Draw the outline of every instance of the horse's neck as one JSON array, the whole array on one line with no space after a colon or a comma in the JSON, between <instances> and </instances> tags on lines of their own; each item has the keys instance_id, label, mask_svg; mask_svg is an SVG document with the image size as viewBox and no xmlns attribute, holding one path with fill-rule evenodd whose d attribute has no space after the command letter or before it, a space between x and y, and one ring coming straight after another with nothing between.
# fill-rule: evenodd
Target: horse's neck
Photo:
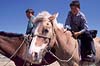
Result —
<instances>
[{"instance_id":1,"label":"horse's neck","mask_svg":"<svg viewBox=\"0 0 100 66\"><path fill-rule=\"evenodd\" d=\"M71 49L75 47L75 43L76 41L72 36L71 32L69 31L64 32L64 31L58 28L56 28L55 31L57 39L58 43L59 41L59 46L60 44L64 51L68 51L66 52L73 50Z\"/></svg>"},{"instance_id":2,"label":"horse's neck","mask_svg":"<svg viewBox=\"0 0 100 66\"><path fill-rule=\"evenodd\" d=\"M99 37L95 37L97 38L94 38L94 41L99 43L100 45L100 38Z\"/></svg>"},{"instance_id":3,"label":"horse's neck","mask_svg":"<svg viewBox=\"0 0 100 66\"><path fill-rule=\"evenodd\" d=\"M65 59L69 60L69 57L70 59L73 55L73 59L76 61L80 59L79 56L78 47L77 40L75 40L72 36L70 31L66 31L66 33L62 32L58 30L55 30L57 38L58 44L59 45L57 49L56 47L57 51L56 52L56 56L57 56L61 59L67 60Z\"/></svg>"},{"instance_id":4,"label":"horse's neck","mask_svg":"<svg viewBox=\"0 0 100 66\"><path fill-rule=\"evenodd\" d=\"M72 37L72 33L69 31L67 31L65 32L63 27L59 26L58 24L54 22L53 25L54 30L57 37L58 42L64 46L62 46L63 48L67 46L67 45L71 45L75 43L73 42L73 43L70 41L75 41L76 40Z\"/></svg>"},{"instance_id":5,"label":"horse's neck","mask_svg":"<svg viewBox=\"0 0 100 66\"><path fill-rule=\"evenodd\" d=\"M14 53L21 43L21 39L18 38L20 37L11 37L13 38L6 36L4 36L0 35L0 48L3 52L7 52L5 53L10 55Z\"/></svg>"}]
</instances>

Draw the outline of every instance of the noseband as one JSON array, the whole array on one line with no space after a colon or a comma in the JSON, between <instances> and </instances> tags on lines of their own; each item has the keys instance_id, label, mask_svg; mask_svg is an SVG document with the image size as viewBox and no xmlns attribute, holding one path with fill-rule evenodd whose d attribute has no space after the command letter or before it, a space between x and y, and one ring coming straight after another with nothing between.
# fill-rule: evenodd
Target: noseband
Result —
<instances>
[{"instance_id":1,"label":"noseband","mask_svg":"<svg viewBox=\"0 0 100 66\"><path fill-rule=\"evenodd\" d=\"M49 39L49 43L48 41L47 46L44 51L48 52L50 49L50 45L51 37L46 36L44 35L34 34L34 36L36 36L44 38Z\"/></svg>"},{"instance_id":2,"label":"noseband","mask_svg":"<svg viewBox=\"0 0 100 66\"><path fill-rule=\"evenodd\" d=\"M37 34L33 35L36 36L44 38L51 39L50 37L42 35Z\"/></svg>"}]
</instances>

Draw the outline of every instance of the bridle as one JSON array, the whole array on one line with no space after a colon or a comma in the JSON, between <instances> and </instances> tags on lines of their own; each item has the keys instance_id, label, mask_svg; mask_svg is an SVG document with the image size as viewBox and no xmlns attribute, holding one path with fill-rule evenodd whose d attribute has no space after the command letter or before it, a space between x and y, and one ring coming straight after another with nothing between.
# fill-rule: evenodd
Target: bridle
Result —
<instances>
[{"instance_id":1,"label":"bridle","mask_svg":"<svg viewBox=\"0 0 100 66\"><path fill-rule=\"evenodd\" d=\"M37 34L32 35L35 37L35 36L47 39L49 40L47 44L47 46L44 50L44 51L49 52L50 48L51 49L50 45L50 41L51 41L54 34L54 33L53 31L51 36L48 36Z\"/></svg>"},{"instance_id":2,"label":"bridle","mask_svg":"<svg viewBox=\"0 0 100 66\"><path fill-rule=\"evenodd\" d=\"M42 35L37 32L33 34L33 37L37 37L36 36L41 38L48 39L49 40L47 44L46 42L47 46L43 49L42 56L46 55L44 54L50 51L51 51L52 47L51 48L51 43L53 39L55 36L55 34L53 26L51 22L51 20L48 21L51 23L51 33L47 35ZM44 41L45 41L45 40L44 39ZM43 58L44 60L44 57Z\"/></svg>"},{"instance_id":3,"label":"bridle","mask_svg":"<svg viewBox=\"0 0 100 66\"><path fill-rule=\"evenodd\" d=\"M34 34L34 36L36 36L44 38L51 39L50 37L44 35Z\"/></svg>"},{"instance_id":4,"label":"bridle","mask_svg":"<svg viewBox=\"0 0 100 66\"><path fill-rule=\"evenodd\" d=\"M76 51L76 45L75 43L75 47L73 51L72 55L69 59L65 60L63 60L56 56L51 50L50 44L51 38L52 37L48 37L43 35L36 34L33 36L36 36L44 38L48 38L49 40L47 48L45 48L45 51L50 53L53 57L55 57L58 61L67 63L68 62L72 59ZM55 38L56 36L55 31L53 26L54 26L51 22L52 26L52 35L55 35ZM57 40L56 43L58 43ZM46 62L48 63L47 60ZM52 21L51 19L50 21ZM72 34L73 34L73 33L72 32Z\"/></svg>"},{"instance_id":5,"label":"bridle","mask_svg":"<svg viewBox=\"0 0 100 66\"><path fill-rule=\"evenodd\" d=\"M44 35L34 34L34 36L36 36L47 39L49 40L47 44L47 47L43 50L47 52L49 51L51 47L50 46L51 37L49 37Z\"/></svg>"}]
</instances>

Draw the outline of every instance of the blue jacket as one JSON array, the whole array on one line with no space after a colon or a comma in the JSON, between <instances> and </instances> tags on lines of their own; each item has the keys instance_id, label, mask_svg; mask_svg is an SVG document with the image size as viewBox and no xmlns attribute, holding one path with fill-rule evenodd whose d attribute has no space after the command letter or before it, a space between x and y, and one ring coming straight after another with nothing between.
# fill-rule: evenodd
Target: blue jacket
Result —
<instances>
[{"instance_id":1,"label":"blue jacket","mask_svg":"<svg viewBox=\"0 0 100 66\"><path fill-rule=\"evenodd\" d=\"M26 33L27 34L31 34L32 32L32 30L35 26L36 25L32 23L32 20L36 17L32 16L30 20L28 22Z\"/></svg>"}]
</instances>

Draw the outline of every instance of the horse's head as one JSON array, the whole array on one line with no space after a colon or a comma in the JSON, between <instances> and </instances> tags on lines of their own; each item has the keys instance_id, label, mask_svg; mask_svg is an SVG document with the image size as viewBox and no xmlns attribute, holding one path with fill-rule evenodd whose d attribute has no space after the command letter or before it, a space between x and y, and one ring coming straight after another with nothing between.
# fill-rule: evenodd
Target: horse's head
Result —
<instances>
[{"instance_id":1,"label":"horse's head","mask_svg":"<svg viewBox=\"0 0 100 66\"><path fill-rule=\"evenodd\" d=\"M51 22L54 17L55 19L56 14L55 16L51 15L47 12L43 12L38 15L37 16L34 20L34 21L38 23L37 27L34 32L34 36L31 43L29 50L29 55L30 53L33 62L39 64L37 63L41 63L41 61L48 50L48 49L54 45L56 41L54 32L52 22Z\"/></svg>"}]
</instances>

